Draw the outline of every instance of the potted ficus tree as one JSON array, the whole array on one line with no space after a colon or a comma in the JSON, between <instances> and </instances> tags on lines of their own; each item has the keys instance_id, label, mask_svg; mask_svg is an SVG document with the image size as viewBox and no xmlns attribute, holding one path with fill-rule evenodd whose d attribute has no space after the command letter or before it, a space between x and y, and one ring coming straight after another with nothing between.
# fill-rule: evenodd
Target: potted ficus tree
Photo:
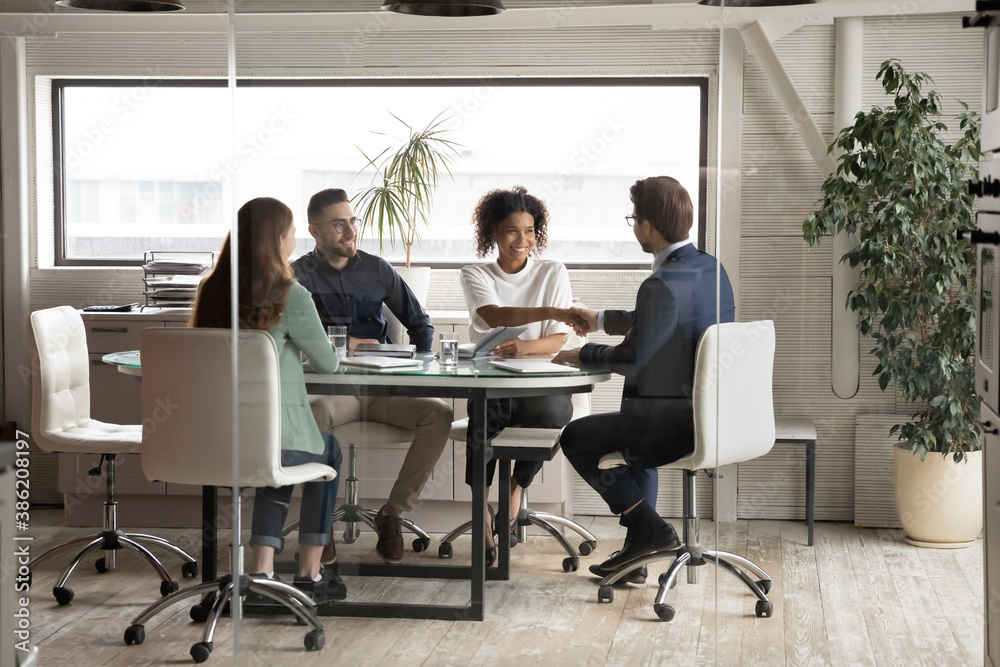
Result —
<instances>
[{"instance_id":1,"label":"potted ficus tree","mask_svg":"<svg viewBox=\"0 0 1000 667\"><path fill-rule=\"evenodd\" d=\"M887 104L857 114L853 125L841 131L829 149L839 151L837 171L823 182L820 206L803 222L803 237L812 246L825 235L847 233L856 237L857 245L841 259L860 271L860 279L849 293L847 306L859 315L859 330L875 343L870 353L879 361L874 372L883 392L892 384L914 411L909 420L889 431L900 439L894 453L897 507L909 543L930 546L962 546L975 540L982 528L982 464L980 448L980 401L975 389L974 357L975 353L974 248L956 234L975 228L973 201L966 182L975 179L980 155L978 118L965 103L957 117L962 135L951 145L944 142L940 95L923 89L933 81L924 73L907 74L896 59L883 62L877 76L889 98Z\"/></svg>"},{"instance_id":2,"label":"potted ficus tree","mask_svg":"<svg viewBox=\"0 0 1000 667\"><path fill-rule=\"evenodd\" d=\"M429 225L429 215L437 186L446 173L451 178L451 167L458 156L459 144L447 138L449 117L442 112L421 129L417 129L394 114L389 114L405 128L406 138L395 142L373 157L361 151L367 163L363 171L374 170L371 184L352 199L361 221L360 238L364 239L366 233L372 233L378 238L379 252L383 252L386 241L394 248L398 240L405 248L405 270L401 271L401 275L421 301L425 300L430 278L430 269L426 267L414 268L410 264L412 246L419 240L419 227Z\"/></svg>"}]
</instances>

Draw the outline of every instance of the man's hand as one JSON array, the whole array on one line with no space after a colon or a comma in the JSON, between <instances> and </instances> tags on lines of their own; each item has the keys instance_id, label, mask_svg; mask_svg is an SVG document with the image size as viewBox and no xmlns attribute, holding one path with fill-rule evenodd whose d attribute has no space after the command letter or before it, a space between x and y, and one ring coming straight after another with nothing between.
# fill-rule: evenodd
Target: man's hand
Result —
<instances>
[{"instance_id":1,"label":"man's hand","mask_svg":"<svg viewBox=\"0 0 1000 667\"><path fill-rule=\"evenodd\" d=\"M585 316L578 311L585 311L585 309L572 308L568 309L555 309L555 320L568 324L579 336L584 336L590 332L596 330L596 318L593 327Z\"/></svg>"},{"instance_id":2,"label":"man's hand","mask_svg":"<svg viewBox=\"0 0 1000 667\"><path fill-rule=\"evenodd\" d=\"M598 318L599 312L595 310L576 306L569 310L586 321L588 332L598 331Z\"/></svg>"},{"instance_id":3,"label":"man's hand","mask_svg":"<svg viewBox=\"0 0 1000 667\"><path fill-rule=\"evenodd\" d=\"M363 343L374 344L378 344L379 341L373 339L355 338L351 337L349 343L349 354L353 356L357 345Z\"/></svg>"},{"instance_id":4,"label":"man's hand","mask_svg":"<svg viewBox=\"0 0 1000 667\"><path fill-rule=\"evenodd\" d=\"M552 360L553 363L561 364L565 364L577 366L581 366L580 355L580 348L576 348L576 349L560 351Z\"/></svg>"}]
</instances>

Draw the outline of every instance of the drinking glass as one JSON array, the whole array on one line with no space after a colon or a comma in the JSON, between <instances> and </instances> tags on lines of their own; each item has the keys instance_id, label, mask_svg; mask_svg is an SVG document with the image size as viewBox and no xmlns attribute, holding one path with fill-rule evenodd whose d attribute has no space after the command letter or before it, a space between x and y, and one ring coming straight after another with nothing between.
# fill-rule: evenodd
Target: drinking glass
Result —
<instances>
[{"instance_id":1,"label":"drinking glass","mask_svg":"<svg viewBox=\"0 0 1000 667\"><path fill-rule=\"evenodd\" d=\"M333 346L337 348L338 352L341 357L346 357L348 352L347 335L347 326L327 326L327 332Z\"/></svg>"},{"instance_id":2,"label":"drinking glass","mask_svg":"<svg viewBox=\"0 0 1000 667\"><path fill-rule=\"evenodd\" d=\"M458 338L457 334L451 333L440 333L440 344L439 361L442 366L448 368L456 367L458 363Z\"/></svg>"}]
</instances>

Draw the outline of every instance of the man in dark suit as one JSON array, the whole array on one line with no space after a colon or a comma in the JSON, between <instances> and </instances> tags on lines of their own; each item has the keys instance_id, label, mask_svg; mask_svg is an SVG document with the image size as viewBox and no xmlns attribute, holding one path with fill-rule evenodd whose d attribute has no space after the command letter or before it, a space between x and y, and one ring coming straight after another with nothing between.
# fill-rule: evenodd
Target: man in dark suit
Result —
<instances>
[{"instance_id":1,"label":"man in dark suit","mask_svg":"<svg viewBox=\"0 0 1000 667\"><path fill-rule=\"evenodd\" d=\"M673 178L662 176L637 181L629 190L634 214L626 218L643 250L654 255L653 272L640 286L633 311L577 309L588 320L589 328L625 337L618 346L592 344L560 353L553 361L602 367L625 376L620 412L596 414L568 423L560 438L562 449L577 472L601 495L628 530L623 549L601 564L592 566L591 571L603 577L630 560L655 551L680 548L677 533L656 513L657 467L679 460L694 450L692 391L696 345L710 324L734 321L735 308L732 288L724 268L715 258L697 249L688 239L693 222L693 206L688 192ZM614 451L621 451L628 465L625 469L599 470L600 457ZM646 574L643 567L625 581L644 582Z\"/></svg>"}]
</instances>

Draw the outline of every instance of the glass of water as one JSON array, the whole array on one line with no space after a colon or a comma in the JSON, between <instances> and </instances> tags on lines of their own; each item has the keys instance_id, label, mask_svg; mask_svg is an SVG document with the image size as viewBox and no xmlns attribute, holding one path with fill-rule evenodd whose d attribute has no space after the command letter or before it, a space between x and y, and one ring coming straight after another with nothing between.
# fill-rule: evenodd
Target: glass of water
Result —
<instances>
[{"instance_id":1,"label":"glass of water","mask_svg":"<svg viewBox=\"0 0 1000 667\"><path fill-rule=\"evenodd\" d=\"M338 351L341 358L346 357L348 352L347 335L347 327L336 325L327 327L327 333L332 344Z\"/></svg>"},{"instance_id":2,"label":"glass of water","mask_svg":"<svg viewBox=\"0 0 1000 667\"><path fill-rule=\"evenodd\" d=\"M446 368L455 368L458 364L458 337L456 333L440 333L440 344L439 361L441 365Z\"/></svg>"}]
</instances>

